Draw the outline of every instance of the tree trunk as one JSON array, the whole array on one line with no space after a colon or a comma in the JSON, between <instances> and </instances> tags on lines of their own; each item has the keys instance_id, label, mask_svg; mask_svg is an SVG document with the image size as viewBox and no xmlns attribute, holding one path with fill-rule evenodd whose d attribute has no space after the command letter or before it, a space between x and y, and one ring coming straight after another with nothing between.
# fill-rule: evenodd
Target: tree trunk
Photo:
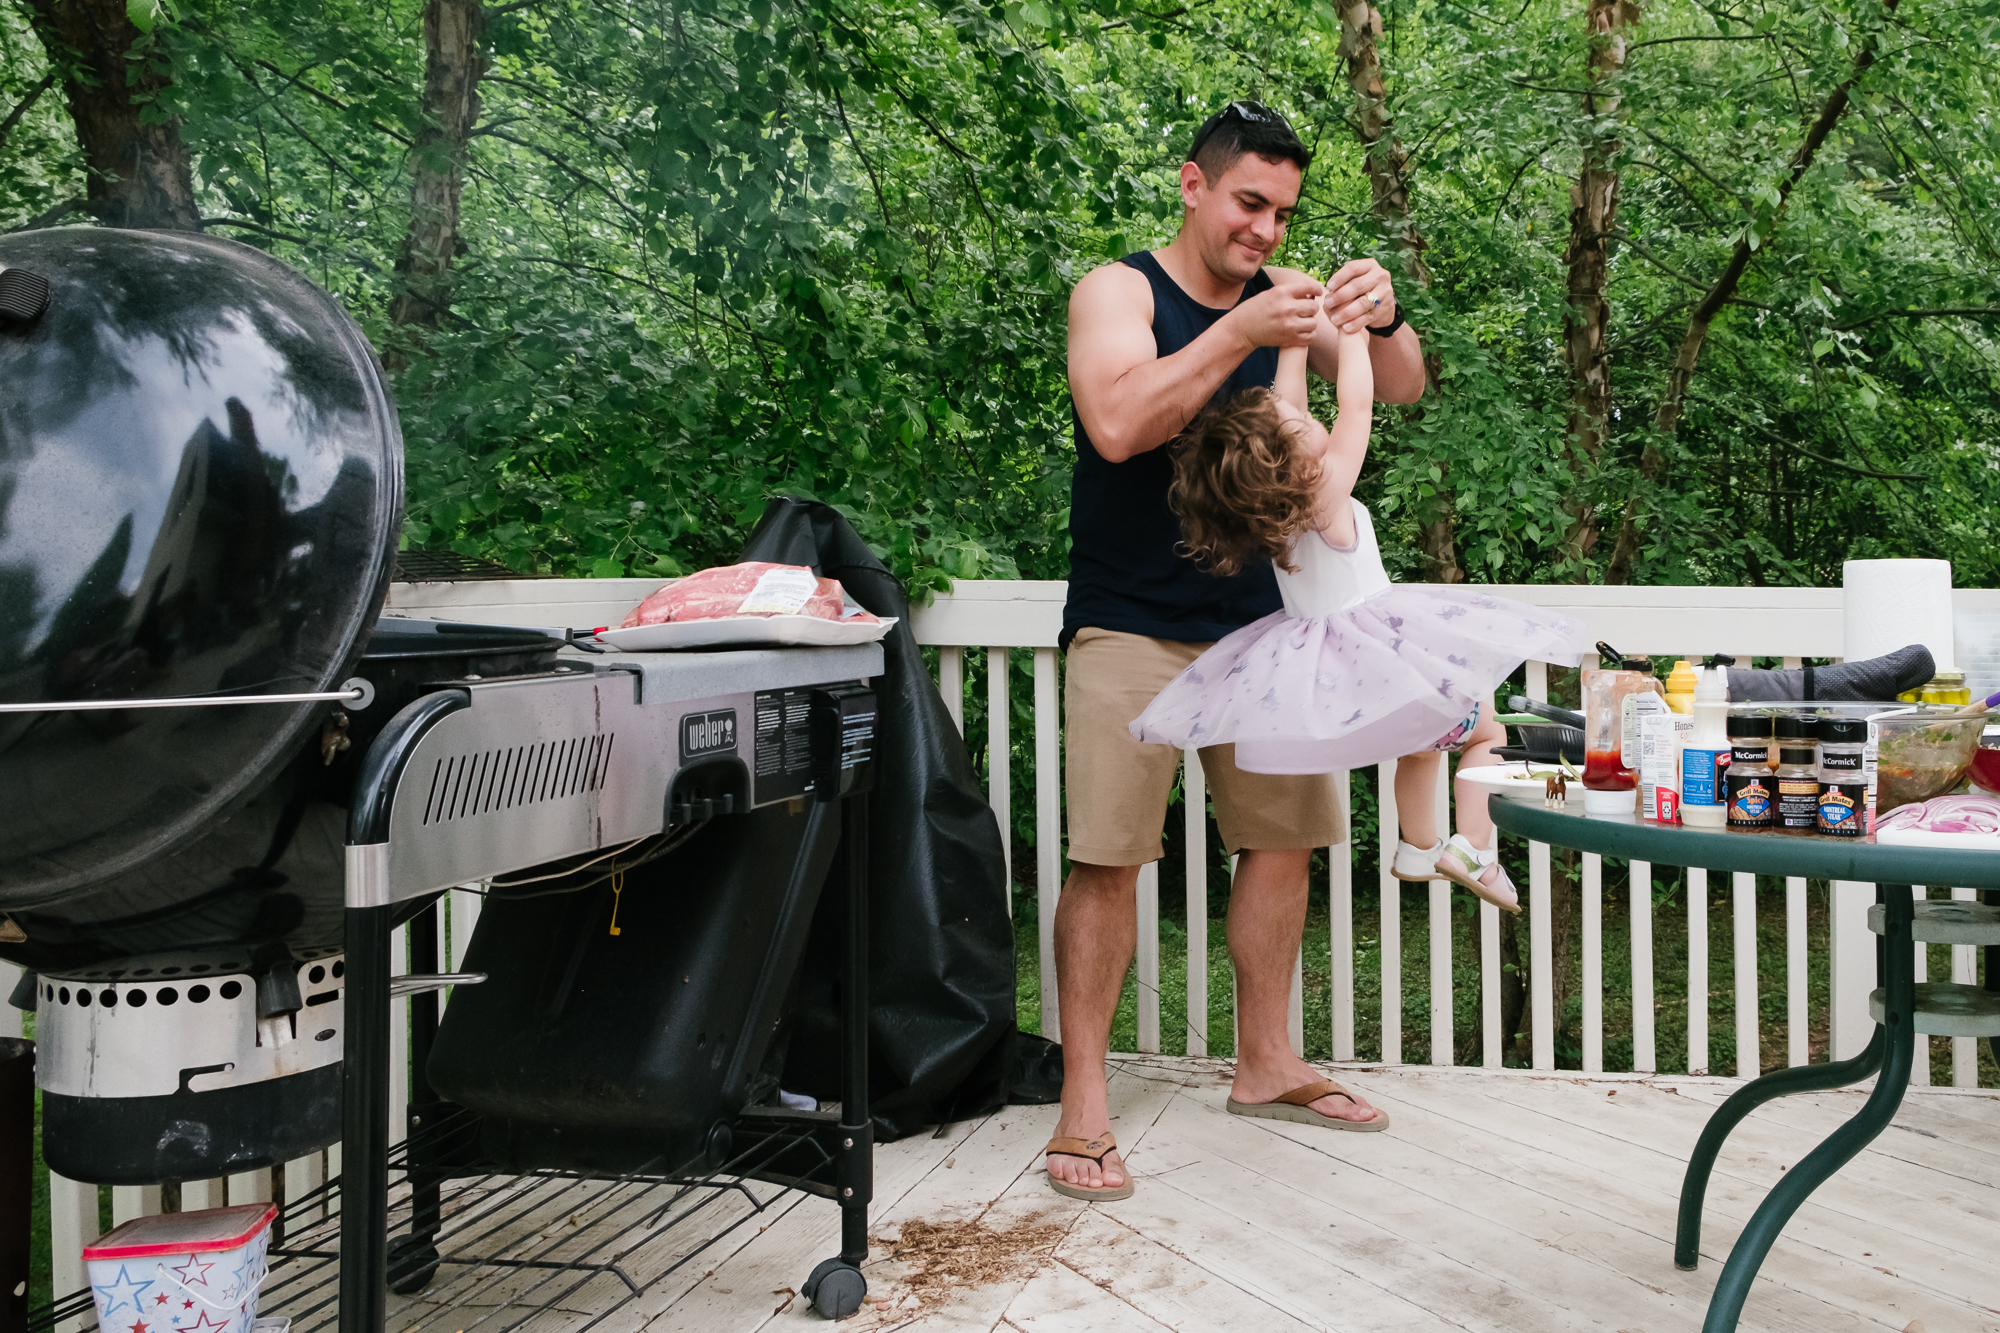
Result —
<instances>
[{"instance_id":1,"label":"tree trunk","mask_svg":"<svg viewBox=\"0 0 2000 1333\"><path fill-rule=\"evenodd\" d=\"M1620 177L1613 161L1620 146L1612 124L1621 100L1611 83L1624 69L1627 31L1639 21L1637 0L1589 0L1586 22L1591 44L1583 111L1588 123L1580 175L1571 197L1570 235L1565 257L1568 270L1568 297L1564 325L1564 355L1570 371L1571 405L1567 434L1570 466L1578 490L1570 502L1571 528L1564 547L1572 560L1581 561L1594 547L1601 531L1595 508L1583 491L1601 453L1607 432L1611 398L1607 345L1609 310L1607 295L1609 237L1616 223Z\"/></svg>"},{"instance_id":2,"label":"tree trunk","mask_svg":"<svg viewBox=\"0 0 2000 1333\"><path fill-rule=\"evenodd\" d=\"M1863 45L1854 59L1851 75L1830 93L1792 158L1786 177L1779 184L1779 199L1766 224L1751 223L1751 233L1739 239L1724 270L1693 311L1656 413L1654 441L1642 452L1640 471L1647 484L1656 483L1664 473L1665 459L1658 442L1673 440L1684 412L1686 396L1712 323L1736 292L1756 248L1773 235L1794 187L1813 163L1821 146L1847 110L1853 86L1874 61L1873 42ZM1640 496L1636 491L1625 503L1619 536L1606 572L1607 584L1629 584L1641 537L1639 532ZM1899 0L1884 0L1885 12L1893 13Z\"/></svg>"},{"instance_id":3,"label":"tree trunk","mask_svg":"<svg viewBox=\"0 0 2000 1333\"><path fill-rule=\"evenodd\" d=\"M1396 243L1406 275L1427 288L1430 277L1421 257L1427 243L1410 219L1407 155L1396 138L1386 102L1377 40L1383 29L1381 15L1364 0L1355 0L1341 10L1342 35L1341 52L1347 62L1349 84L1357 100L1352 122L1366 154L1371 188L1371 211L1383 229ZM1428 581L1457 584L1466 578L1456 556L1454 521L1450 492L1442 487L1433 504L1419 510L1420 547L1425 557ZM1437 367L1426 357L1426 374L1434 383Z\"/></svg>"},{"instance_id":4,"label":"tree trunk","mask_svg":"<svg viewBox=\"0 0 2000 1333\"><path fill-rule=\"evenodd\" d=\"M144 34L128 19L125 0L26 0L30 19L54 69L64 71L63 87L87 169L85 209L103 222L116 227L197 230L200 224L188 154L178 132L178 122L142 123L142 113L171 83L154 59L127 59Z\"/></svg>"},{"instance_id":5,"label":"tree trunk","mask_svg":"<svg viewBox=\"0 0 2000 1333\"><path fill-rule=\"evenodd\" d=\"M1408 273L1426 287L1430 277L1420 258L1426 243L1410 220L1406 153L1397 140L1386 103L1377 39L1383 30L1381 15L1364 0L1353 0L1340 13L1342 28L1341 52L1348 64L1348 80L1357 102L1352 122L1365 150L1371 187L1371 204L1374 215L1402 252Z\"/></svg>"},{"instance_id":6,"label":"tree trunk","mask_svg":"<svg viewBox=\"0 0 2000 1333\"><path fill-rule=\"evenodd\" d=\"M480 45L487 19L480 0L430 0L424 11L426 66L421 125L412 147L412 202L410 219L396 267L401 288L391 304L390 319L396 325L438 329L449 319L451 266L458 250L463 167L480 106L478 87L487 67Z\"/></svg>"}]
</instances>

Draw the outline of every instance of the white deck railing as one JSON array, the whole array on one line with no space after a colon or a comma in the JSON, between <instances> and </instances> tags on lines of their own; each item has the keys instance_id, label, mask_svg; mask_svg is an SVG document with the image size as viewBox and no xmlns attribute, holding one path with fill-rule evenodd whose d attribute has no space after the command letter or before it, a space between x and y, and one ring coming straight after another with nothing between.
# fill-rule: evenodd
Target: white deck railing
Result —
<instances>
[{"instance_id":1,"label":"white deck railing","mask_svg":"<svg viewBox=\"0 0 2000 1333\"><path fill-rule=\"evenodd\" d=\"M1031 650L1035 855L1040 934L1042 1030L1058 1030L1051 934L1062 873L1058 635L1066 586L1059 581L963 582L911 616L918 640L939 650L940 689L963 728L966 651L986 651L988 795L1004 830L1011 830L1011 649ZM1502 585L1492 591L1569 615L1621 650L1687 657L1725 652L1738 657L1837 658L1844 648L1841 589L1631 588ZM390 612L486 622L588 627L616 623L658 580L548 580L394 585ZM1874 886L1835 882L1830 900L1831 1056L1857 1053L1870 1036L1867 996L1874 984L1874 944L1864 919ZM1208 827L1199 759L1185 754L1188 1054L1208 1053ZM1527 1022L1534 1069L1556 1067L1551 849L1529 844ZM1402 1052L1402 883L1386 873L1396 844L1393 763L1378 772L1382 1053L1396 1062ZM1336 1060L1355 1059L1354 846L1329 848L1331 1051ZM1584 1072L1602 1071L1605 1034L1601 857L1580 857L1581 1063ZM1758 986L1755 878L1732 876L1736 1069L1738 1078L1758 1073ZM1632 892L1630 929L1633 1069L1657 1069L1656 1007L1684 1000L1655 993L1652 895ZM1450 884L1429 884L1430 1063L1453 1063L1455 978ZM1708 873L1691 869L1688 888L1688 1070L1708 1071ZM51 1178L56 1293L83 1285L78 1252L97 1232L97 1187ZM1785 899L1785 1011L1791 1064L1807 1060L1807 899L1804 879L1787 879ZM1140 877L1137 1048L1160 1051L1160 917L1157 863ZM1499 914L1483 903L1478 914L1481 1062L1497 1068L1510 1035L1502 1031ZM184 1207L271 1197L270 1171L184 1186ZM462 954L481 901L475 892L452 892L439 957L448 969ZM1925 980L1931 948L1954 981L1974 980L1973 949L1917 945L1917 977ZM158 1189L134 1187L112 1192L117 1220L158 1210ZM287 1181L316 1183L338 1167L337 1149L287 1166ZM1976 1044L1960 1038L1952 1045L1954 1085L1977 1085ZM2000 590L1958 590L1956 612L2000 614ZM1304 1050L1302 975L1296 967L1290 1028L1294 1048ZM1547 698L1547 666L1529 663L1526 694ZM400 1064L391 1102L399 1121L408 1079ZM19 1014L0 1007L0 1036L18 1033ZM1651 884L1652 867L1635 861L1630 868L1632 885ZM398 931L395 966L405 971L406 941ZM1919 1059L1912 1082L1929 1082L1929 1063ZM0 963L0 987L11 989L14 969ZM1340 774L1344 804L1350 775Z\"/></svg>"}]
</instances>

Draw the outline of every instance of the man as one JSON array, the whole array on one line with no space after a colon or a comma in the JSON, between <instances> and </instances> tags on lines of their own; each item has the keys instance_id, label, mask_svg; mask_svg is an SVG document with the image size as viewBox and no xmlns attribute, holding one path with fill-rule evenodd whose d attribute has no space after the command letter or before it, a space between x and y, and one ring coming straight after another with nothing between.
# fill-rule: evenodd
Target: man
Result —
<instances>
[{"instance_id":1,"label":"man","mask_svg":"<svg viewBox=\"0 0 2000 1333\"><path fill-rule=\"evenodd\" d=\"M1282 606L1268 564L1222 580L1177 553L1180 531L1168 504L1169 444L1206 404L1275 380L1278 348L1308 346L1312 369L1333 376L1338 332L1367 326L1378 399L1414 403L1425 387L1420 346L1397 309L1388 273L1372 259L1349 262L1326 284L1265 262L1283 240L1311 156L1280 115L1254 102L1234 102L1199 128L1180 173L1184 223L1169 246L1096 269L1076 286L1070 307L1069 362L1077 452L1072 501L1072 569L1065 615L1068 845L1072 865L1055 920L1055 954L1065 1075L1061 1114L1046 1162L1052 1186L1073 1198L1123 1198L1132 1188L1110 1132L1104 1065L1110 1026L1135 943L1135 889L1140 866L1157 858L1177 753L1133 740L1126 726L1163 686L1216 639ZM1224 844L1240 856L1231 891L1227 936L1236 968L1239 1040L1231 1102L1248 1109L1280 1101L1331 1127L1381 1127L1387 1116L1323 1079L1290 1051L1286 1028L1291 973L1304 928L1310 851L1344 839L1344 820L1330 776L1284 777L1244 773L1224 745L1201 752Z\"/></svg>"}]
</instances>

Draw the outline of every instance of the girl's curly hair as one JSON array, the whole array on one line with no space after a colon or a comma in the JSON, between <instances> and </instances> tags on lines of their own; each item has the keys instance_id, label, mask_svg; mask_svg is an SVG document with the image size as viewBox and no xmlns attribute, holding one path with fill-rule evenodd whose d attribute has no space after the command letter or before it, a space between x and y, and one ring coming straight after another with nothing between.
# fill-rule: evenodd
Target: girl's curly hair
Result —
<instances>
[{"instance_id":1,"label":"girl's curly hair","mask_svg":"<svg viewBox=\"0 0 2000 1333\"><path fill-rule=\"evenodd\" d=\"M1221 577L1234 576L1252 559L1263 558L1290 572L1296 569L1288 557L1292 537L1311 525L1320 475L1318 463L1301 455L1269 389L1257 388L1240 392L1226 403L1203 410L1173 445L1170 504L1182 523L1182 552Z\"/></svg>"}]
</instances>

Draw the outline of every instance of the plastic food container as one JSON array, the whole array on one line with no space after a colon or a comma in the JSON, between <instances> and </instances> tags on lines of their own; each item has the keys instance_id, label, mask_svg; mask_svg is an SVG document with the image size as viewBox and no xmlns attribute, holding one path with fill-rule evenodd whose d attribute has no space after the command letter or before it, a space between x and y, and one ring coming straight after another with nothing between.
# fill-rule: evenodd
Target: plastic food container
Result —
<instances>
[{"instance_id":1,"label":"plastic food container","mask_svg":"<svg viewBox=\"0 0 2000 1333\"><path fill-rule=\"evenodd\" d=\"M1964 779L1977 751L1990 715L1961 716L1954 707L1922 707L1879 713L1869 719L1876 733L1876 814L1949 792Z\"/></svg>"},{"instance_id":2,"label":"plastic food container","mask_svg":"<svg viewBox=\"0 0 2000 1333\"><path fill-rule=\"evenodd\" d=\"M266 1275L270 1225L278 1211L273 1204L251 1204L135 1219L114 1229L81 1252L90 1276L99 1329L111 1333L246 1333L256 1319L258 1289Z\"/></svg>"}]
</instances>

